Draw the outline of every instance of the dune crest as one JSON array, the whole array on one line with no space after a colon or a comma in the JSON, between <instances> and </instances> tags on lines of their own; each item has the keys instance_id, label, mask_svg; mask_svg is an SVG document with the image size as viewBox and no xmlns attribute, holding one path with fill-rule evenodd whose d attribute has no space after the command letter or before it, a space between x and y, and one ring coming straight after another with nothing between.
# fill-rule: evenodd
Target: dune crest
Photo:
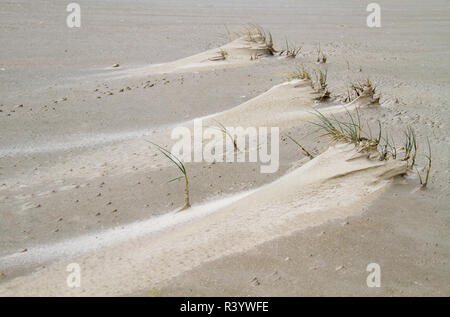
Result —
<instances>
[{"instance_id":1,"label":"dune crest","mask_svg":"<svg viewBox=\"0 0 450 317\"><path fill-rule=\"evenodd\" d=\"M307 80L296 79L273 86L265 92L237 106L225 111L199 118L203 120L205 125L210 125L215 126L219 122L226 126L238 127L269 126L277 126L281 128L289 128L297 126L302 123L316 119L315 108L325 115L355 110L358 107L363 107L368 106L372 103L369 97L360 97L346 104L337 104L319 107L314 103L318 93L311 87L311 83Z\"/></svg>"},{"instance_id":2,"label":"dune crest","mask_svg":"<svg viewBox=\"0 0 450 317\"><path fill-rule=\"evenodd\" d=\"M242 36L220 47L212 49L187 57L170 62L150 65L138 68L119 71L114 71L113 77L118 78L122 78L155 74L198 71L206 69L213 69L238 66L248 64L256 61L262 58L272 55L272 50L268 47L264 38L256 36L251 39Z\"/></svg>"},{"instance_id":3,"label":"dune crest","mask_svg":"<svg viewBox=\"0 0 450 317\"><path fill-rule=\"evenodd\" d=\"M207 213L172 228L166 228L162 231L144 235L119 244L92 252L78 258L58 262L30 275L17 278L2 285L0 295L117 295L129 293L155 286L162 282L205 262L238 252L242 252L267 241L313 226L335 219L344 218L361 212L362 206L369 204L379 191L390 183L394 176L405 174L407 170L406 163L394 160L384 161L369 159L368 155L357 152L353 145L340 144L330 148L319 156L277 180L235 200L211 213ZM81 288L72 289L66 286L66 265L73 262L80 263L82 272ZM184 213L197 212L194 207ZM172 217L184 217L181 212Z\"/></svg>"}]
</instances>

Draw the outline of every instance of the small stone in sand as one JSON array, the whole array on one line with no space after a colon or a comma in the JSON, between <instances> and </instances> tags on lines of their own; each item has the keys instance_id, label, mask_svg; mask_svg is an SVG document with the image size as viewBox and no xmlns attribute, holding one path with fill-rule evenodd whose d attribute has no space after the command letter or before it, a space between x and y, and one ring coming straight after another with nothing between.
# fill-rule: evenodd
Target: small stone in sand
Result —
<instances>
[{"instance_id":1,"label":"small stone in sand","mask_svg":"<svg viewBox=\"0 0 450 317\"><path fill-rule=\"evenodd\" d=\"M334 270L338 271L343 269L345 267L343 265L336 267L336 269Z\"/></svg>"},{"instance_id":2,"label":"small stone in sand","mask_svg":"<svg viewBox=\"0 0 450 317\"><path fill-rule=\"evenodd\" d=\"M24 253L28 251L25 247L24 249L23 249L19 251L20 253Z\"/></svg>"},{"instance_id":3,"label":"small stone in sand","mask_svg":"<svg viewBox=\"0 0 450 317\"><path fill-rule=\"evenodd\" d=\"M113 68L116 68L120 66L117 62L116 64L112 65Z\"/></svg>"},{"instance_id":4,"label":"small stone in sand","mask_svg":"<svg viewBox=\"0 0 450 317\"><path fill-rule=\"evenodd\" d=\"M260 282L257 277L255 277L251 280L251 284L254 286L259 286L260 284Z\"/></svg>"},{"instance_id":5,"label":"small stone in sand","mask_svg":"<svg viewBox=\"0 0 450 317\"><path fill-rule=\"evenodd\" d=\"M101 214L99 211L96 215L96 216L100 216Z\"/></svg>"}]
</instances>

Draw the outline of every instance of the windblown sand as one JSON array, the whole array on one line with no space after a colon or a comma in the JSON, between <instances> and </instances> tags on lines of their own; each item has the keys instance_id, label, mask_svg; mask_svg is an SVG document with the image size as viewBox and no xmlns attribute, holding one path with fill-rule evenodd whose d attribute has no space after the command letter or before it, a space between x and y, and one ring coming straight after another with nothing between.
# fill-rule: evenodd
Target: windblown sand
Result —
<instances>
[{"instance_id":1,"label":"windblown sand","mask_svg":"<svg viewBox=\"0 0 450 317\"><path fill-rule=\"evenodd\" d=\"M253 1L211 5L207 2L119 1L82 3L82 28L77 30L65 27L65 5L47 1L3 3L1 25L0 70L0 295L141 295L145 296L248 295L365 295L450 295L449 183L448 74L448 5L443 1L424 3L417 1L381 2L383 27L376 30L365 27L365 6L353 1L325 1L315 5L304 1ZM301 80L286 82L282 75L295 69L295 61L315 66L317 43L328 55L329 87L334 92L344 94L348 81L370 77L382 93L381 105L370 107L364 99L346 106L349 111L358 105L362 117L376 132L377 120L400 141L405 127L412 124L419 139L418 169L424 167L427 135L433 148L433 168L428 189L420 190L416 173L408 172L403 161L380 162L355 151L351 145L329 146L327 139L318 139L310 123L314 107L325 113L346 116L341 102L317 104L309 84ZM178 175L176 168L145 140L171 146L170 131L177 126L192 127L192 120L202 117L209 126L219 121L228 126L279 126L281 131L279 172L261 175L258 163L188 163L193 209L175 214L183 202L184 183L166 181ZM272 32L276 46L284 46L284 36L304 47L296 59L263 56L252 59L260 45L237 39L229 44L223 25L236 30L250 18ZM67 264L79 262L82 272L81 288L71 289L66 286ZM367 288L367 264L379 262L382 272L381 288ZM291 135L317 156L311 161L285 136ZM230 54L225 60L214 60L221 48Z\"/></svg>"}]
</instances>

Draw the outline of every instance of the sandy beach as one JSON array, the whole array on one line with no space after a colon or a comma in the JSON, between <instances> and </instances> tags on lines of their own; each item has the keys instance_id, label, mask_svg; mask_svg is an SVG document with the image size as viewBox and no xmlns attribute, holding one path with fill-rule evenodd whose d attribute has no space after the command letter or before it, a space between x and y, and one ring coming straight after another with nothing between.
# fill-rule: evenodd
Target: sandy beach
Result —
<instances>
[{"instance_id":1,"label":"sandy beach","mask_svg":"<svg viewBox=\"0 0 450 317\"><path fill-rule=\"evenodd\" d=\"M0 296L450 296L449 101L450 7L446 1L380 1L382 27L368 28L366 4L359 1L205 1L116 0L81 1L81 28L68 28L66 3L47 0L29 1L3 1L0 16L0 220ZM176 143L174 133L181 130L195 137L200 120L207 134L220 131L220 125L258 131L258 142L242 144L221 133L228 146L222 155L244 162L202 158L196 162L196 144L187 152L195 160L183 162L189 179L190 208L179 212L185 201L185 183L178 169L155 144L169 151ZM381 268L381 287L367 286L367 266L374 262ZM81 271L80 287L68 287L68 265L76 263ZM334 135L318 127L319 113L342 129ZM405 132L413 131L417 153L406 157ZM429 168L429 141L432 161L427 187L421 185ZM365 83L369 77L377 94L372 94L371 86L351 87L356 83ZM286 43L299 51L289 58ZM260 137L269 127L267 140ZM253 152L259 160L249 161ZM271 161L260 159L264 153ZM207 144L218 145L217 139Z\"/></svg>"}]
</instances>

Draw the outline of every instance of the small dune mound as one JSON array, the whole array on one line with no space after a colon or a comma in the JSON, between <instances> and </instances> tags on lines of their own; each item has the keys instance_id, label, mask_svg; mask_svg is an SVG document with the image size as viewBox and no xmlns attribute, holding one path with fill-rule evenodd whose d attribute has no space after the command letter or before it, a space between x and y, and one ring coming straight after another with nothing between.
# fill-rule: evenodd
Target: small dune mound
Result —
<instances>
[{"instance_id":1,"label":"small dune mound","mask_svg":"<svg viewBox=\"0 0 450 317\"><path fill-rule=\"evenodd\" d=\"M55 263L30 275L20 277L5 283L0 295L7 296L20 294L37 296L48 295L64 296L77 294L103 296L127 294L138 291L140 287L164 281L203 263L237 252L243 252L260 244L311 226L316 226L328 221L347 217L359 213L362 206L371 202L383 188L390 183L392 178L406 173L407 167L406 162L395 160L382 161L370 158L358 152L353 145L339 143L295 170L275 181L245 195L239 194L237 199L232 199L224 206L193 206L188 213L179 213L166 217L166 221L173 222L173 226L167 225L167 231L149 232L145 228L153 226L148 222L134 224L130 225L141 229L141 237L135 237L121 243L107 247L99 243L102 233L82 238L84 244L89 246L99 244L100 249L70 260L75 263L83 263L83 282L80 288L70 289L62 282L67 278L67 260ZM181 226L177 218L188 216L188 223ZM209 208L213 209L210 213L204 210ZM53 253L58 251L49 246ZM106 262L109 270L104 270ZM119 231L114 236L121 235ZM171 227L177 225L176 230Z\"/></svg>"},{"instance_id":2,"label":"small dune mound","mask_svg":"<svg viewBox=\"0 0 450 317\"><path fill-rule=\"evenodd\" d=\"M229 33L230 42L222 46L191 56L167 63L149 65L144 67L119 71L114 71L113 78L121 78L154 74L196 71L204 69L221 68L248 64L265 57L272 56L278 52L274 47L273 39L271 33L265 31L262 27L255 25L246 25L241 32Z\"/></svg>"},{"instance_id":3,"label":"small dune mound","mask_svg":"<svg viewBox=\"0 0 450 317\"><path fill-rule=\"evenodd\" d=\"M317 91L311 87L311 81L307 79L292 79L294 80L277 85L260 95L229 110L210 116L204 118L212 124L216 121L228 126L240 126L244 127L255 126L278 126L282 128L287 128L297 126L302 123L314 118L317 96ZM325 107L320 107L321 112L325 114L329 114L349 111L372 104L372 97L360 97L353 100L349 103L343 104L326 105Z\"/></svg>"},{"instance_id":4,"label":"small dune mound","mask_svg":"<svg viewBox=\"0 0 450 317\"><path fill-rule=\"evenodd\" d=\"M229 47L237 52L242 50L246 53L245 55L250 55L250 59L256 59L260 57L267 56L271 56L278 52L275 50L272 36L270 32L266 32L263 28L257 25L247 25L241 33L235 33L238 35L238 39L228 44Z\"/></svg>"}]
</instances>

